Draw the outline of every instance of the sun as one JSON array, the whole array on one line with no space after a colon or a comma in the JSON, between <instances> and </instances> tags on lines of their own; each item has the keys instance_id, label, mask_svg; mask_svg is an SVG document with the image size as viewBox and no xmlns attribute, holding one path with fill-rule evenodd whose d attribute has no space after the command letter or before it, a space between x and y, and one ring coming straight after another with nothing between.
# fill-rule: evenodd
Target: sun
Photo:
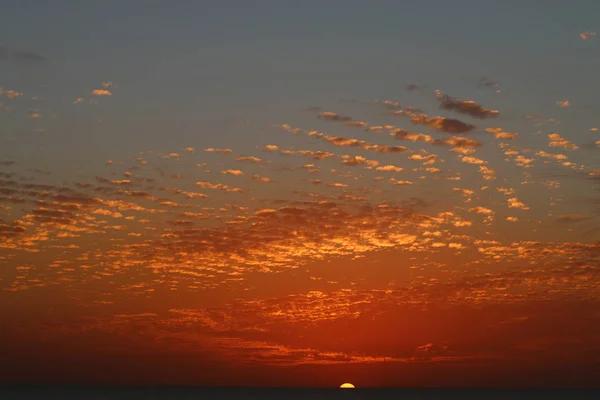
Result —
<instances>
[{"instance_id":1,"label":"sun","mask_svg":"<svg viewBox=\"0 0 600 400\"><path fill-rule=\"evenodd\" d=\"M344 383L339 387L342 389L353 389L356 387L351 383Z\"/></svg>"}]
</instances>

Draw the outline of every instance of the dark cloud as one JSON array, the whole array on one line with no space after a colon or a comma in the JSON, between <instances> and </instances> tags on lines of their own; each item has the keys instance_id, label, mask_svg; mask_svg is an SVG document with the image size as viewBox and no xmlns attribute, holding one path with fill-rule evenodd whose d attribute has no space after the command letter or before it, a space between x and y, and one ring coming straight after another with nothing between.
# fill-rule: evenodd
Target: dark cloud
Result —
<instances>
[{"instance_id":1,"label":"dark cloud","mask_svg":"<svg viewBox=\"0 0 600 400\"><path fill-rule=\"evenodd\" d=\"M417 83L411 83L407 85L406 86L406 90L411 91L419 90L424 87L423 86Z\"/></svg>"},{"instance_id":2,"label":"dark cloud","mask_svg":"<svg viewBox=\"0 0 600 400\"><path fill-rule=\"evenodd\" d=\"M469 115L472 117L481 119L494 118L498 117L500 115L499 111L490 109L483 108L480 104L470 100L460 100L438 92L437 98L440 102L440 109L455 111L459 113Z\"/></svg>"},{"instance_id":3,"label":"dark cloud","mask_svg":"<svg viewBox=\"0 0 600 400\"><path fill-rule=\"evenodd\" d=\"M45 64L48 60L44 57L36 53L31 52L19 51L12 50L5 47L0 47L0 60L4 60L10 62L29 65L40 65Z\"/></svg>"},{"instance_id":4,"label":"dark cloud","mask_svg":"<svg viewBox=\"0 0 600 400\"><path fill-rule=\"evenodd\" d=\"M495 81L487 77L483 77L478 80L477 88L492 88L498 86L498 83Z\"/></svg>"},{"instance_id":5,"label":"dark cloud","mask_svg":"<svg viewBox=\"0 0 600 400\"><path fill-rule=\"evenodd\" d=\"M563 215L559 215L556 219L557 222L578 222L586 220L587 220L591 217L587 216L578 214L567 214Z\"/></svg>"}]
</instances>

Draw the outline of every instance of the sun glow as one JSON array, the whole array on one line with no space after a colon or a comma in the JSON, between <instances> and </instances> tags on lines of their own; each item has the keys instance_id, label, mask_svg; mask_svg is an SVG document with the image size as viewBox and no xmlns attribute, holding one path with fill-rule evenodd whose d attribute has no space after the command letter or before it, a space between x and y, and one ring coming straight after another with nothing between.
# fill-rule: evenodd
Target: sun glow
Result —
<instances>
[{"instance_id":1,"label":"sun glow","mask_svg":"<svg viewBox=\"0 0 600 400\"><path fill-rule=\"evenodd\" d=\"M349 383L343 383L340 387L340 388L345 389L353 389L356 387L353 384Z\"/></svg>"}]
</instances>

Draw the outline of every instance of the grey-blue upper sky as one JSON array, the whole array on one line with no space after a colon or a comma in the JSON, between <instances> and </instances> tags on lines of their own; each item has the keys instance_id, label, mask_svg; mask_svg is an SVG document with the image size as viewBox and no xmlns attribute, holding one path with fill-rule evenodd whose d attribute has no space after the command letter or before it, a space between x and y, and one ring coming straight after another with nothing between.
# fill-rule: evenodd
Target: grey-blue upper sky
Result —
<instances>
[{"instance_id":1,"label":"grey-blue upper sky","mask_svg":"<svg viewBox=\"0 0 600 400\"><path fill-rule=\"evenodd\" d=\"M559 116L564 127L584 132L596 122L592 111L600 107L593 80L600 63L598 42L581 40L578 33L597 30L600 5L596 0L568 2L557 1L325 1L116 1L94 2L64 1L27 1L5 2L0 17L0 44L10 51L40 54L46 62L0 61L0 85L46 99L38 108L61 118L36 121L26 127L1 114L6 137L19 137L22 145L42 124L45 133L36 133L33 140L40 149L34 156L49 160L57 155L62 162L71 157L76 165L79 161L131 156L139 151L188 144L196 146L225 146L235 141L238 151L249 150L273 134L264 130L268 124L286 122L313 125L314 115L298 111L311 105L334 109L339 99L391 99L403 101L407 94L403 87L411 81L427 85L427 94L414 94L410 100L417 107L430 108L436 100L428 93L436 88L460 98L471 98L503 112L505 129L525 129L520 117L537 112L541 117ZM92 109L73 109L72 101L100 85L105 80L117 84L116 94ZM503 95L477 89L477 80L484 75L500 82ZM31 157L31 148L14 143L2 156ZM556 108L556 100L573 99L568 113ZM282 137L280 143L293 139Z\"/></svg>"}]
</instances>

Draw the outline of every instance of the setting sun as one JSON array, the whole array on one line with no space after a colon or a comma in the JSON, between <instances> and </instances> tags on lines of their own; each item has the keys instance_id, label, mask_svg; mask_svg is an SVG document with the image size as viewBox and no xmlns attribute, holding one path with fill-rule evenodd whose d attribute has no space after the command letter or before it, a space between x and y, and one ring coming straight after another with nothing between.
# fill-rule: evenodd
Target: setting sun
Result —
<instances>
[{"instance_id":1,"label":"setting sun","mask_svg":"<svg viewBox=\"0 0 600 400\"><path fill-rule=\"evenodd\" d=\"M353 389L356 387L353 384L349 383L343 383L340 387L340 388L345 389Z\"/></svg>"}]
</instances>

